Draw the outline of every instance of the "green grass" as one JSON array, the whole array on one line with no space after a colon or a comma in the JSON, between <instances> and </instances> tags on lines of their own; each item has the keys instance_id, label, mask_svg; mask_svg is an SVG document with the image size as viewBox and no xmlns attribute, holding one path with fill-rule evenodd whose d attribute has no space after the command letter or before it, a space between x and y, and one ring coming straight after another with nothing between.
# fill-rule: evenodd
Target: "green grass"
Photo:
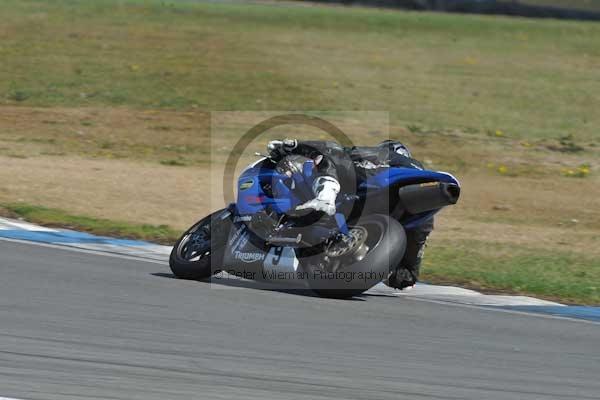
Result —
<instances>
[{"instance_id":1,"label":"green grass","mask_svg":"<svg viewBox=\"0 0 600 400\"><path fill-rule=\"evenodd\" d=\"M576 304L600 305L600 259L567 252L530 248L522 246L509 246L473 241L465 242L430 246L424 260L423 279L431 282L440 283L459 284L463 286L495 292L502 292L532 295L549 299Z\"/></svg>"},{"instance_id":2,"label":"green grass","mask_svg":"<svg viewBox=\"0 0 600 400\"><path fill-rule=\"evenodd\" d=\"M82 231L100 235L113 236L126 238L146 240L164 244L173 244L182 233L172 229L165 225L134 224L126 222L114 221L78 215L72 215L61 210L26 204L19 203L17 204L6 204L0 205L0 213L5 210L3 214L7 214L10 216L23 218L28 221L48 226L60 227Z\"/></svg>"},{"instance_id":3,"label":"green grass","mask_svg":"<svg viewBox=\"0 0 600 400\"><path fill-rule=\"evenodd\" d=\"M478 133L501 129L513 137L556 137L569 133L586 138L597 136L600 115L597 111L600 100L600 25L595 23L390 11L374 9L289 5L219 4L184 1L96 0L3 0L0 5L3 23L0 27L0 101L18 105L59 106L100 105L187 109L196 106L204 110L390 110L394 126L420 125L432 128L456 128Z\"/></svg>"}]
</instances>

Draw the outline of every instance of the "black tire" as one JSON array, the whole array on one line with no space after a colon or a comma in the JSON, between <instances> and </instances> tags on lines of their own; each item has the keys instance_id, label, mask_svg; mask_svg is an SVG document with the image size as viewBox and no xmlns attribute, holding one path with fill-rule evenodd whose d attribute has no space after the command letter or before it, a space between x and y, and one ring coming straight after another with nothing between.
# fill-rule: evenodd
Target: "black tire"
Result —
<instances>
[{"instance_id":1,"label":"black tire","mask_svg":"<svg viewBox=\"0 0 600 400\"><path fill-rule=\"evenodd\" d=\"M175 276L180 279L197 280L205 279L218 272L222 262L224 250L231 225L231 218L227 215L228 211L224 209L216 212L200 220L185 232L173 247L169 261L170 268ZM207 241L205 236L197 241L203 245L197 245L191 241L194 239L194 234L200 235L204 235L208 232L209 236Z\"/></svg>"},{"instance_id":2,"label":"black tire","mask_svg":"<svg viewBox=\"0 0 600 400\"><path fill-rule=\"evenodd\" d=\"M301 258L300 262L308 279L311 289L320 296L334 298L349 298L360 294L386 279L391 271L402 258L406 248L406 234L401 224L388 216L375 214L364 217L353 223L349 223L349 227L362 227L367 229L369 250L361 260L348 260L348 264L342 263L334 275L326 273L328 264L324 253Z\"/></svg>"}]
</instances>

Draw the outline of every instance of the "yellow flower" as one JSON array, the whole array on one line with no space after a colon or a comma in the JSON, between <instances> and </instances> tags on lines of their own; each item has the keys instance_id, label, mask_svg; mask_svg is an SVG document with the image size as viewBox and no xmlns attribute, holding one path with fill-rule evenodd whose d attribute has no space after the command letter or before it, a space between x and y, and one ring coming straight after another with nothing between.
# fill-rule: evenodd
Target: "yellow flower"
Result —
<instances>
[{"instance_id":1,"label":"yellow flower","mask_svg":"<svg viewBox=\"0 0 600 400\"><path fill-rule=\"evenodd\" d=\"M583 164L574 169L570 168L565 169L564 168L562 172L563 176L570 177L584 178L586 177L590 174L591 170L590 166L587 164Z\"/></svg>"},{"instance_id":2,"label":"yellow flower","mask_svg":"<svg viewBox=\"0 0 600 400\"><path fill-rule=\"evenodd\" d=\"M506 166L502 165L498 167L498 172L501 174L506 174L508 172L508 168Z\"/></svg>"},{"instance_id":3,"label":"yellow flower","mask_svg":"<svg viewBox=\"0 0 600 400\"><path fill-rule=\"evenodd\" d=\"M579 170L582 174L586 175L590 173L590 170L588 166L581 166L580 165Z\"/></svg>"},{"instance_id":4,"label":"yellow flower","mask_svg":"<svg viewBox=\"0 0 600 400\"><path fill-rule=\"evenodd\" d=\"M504 137L504 132L503 132L500 130L496 130L495 135L497 137Z\"/></svg>"}]
</instances>

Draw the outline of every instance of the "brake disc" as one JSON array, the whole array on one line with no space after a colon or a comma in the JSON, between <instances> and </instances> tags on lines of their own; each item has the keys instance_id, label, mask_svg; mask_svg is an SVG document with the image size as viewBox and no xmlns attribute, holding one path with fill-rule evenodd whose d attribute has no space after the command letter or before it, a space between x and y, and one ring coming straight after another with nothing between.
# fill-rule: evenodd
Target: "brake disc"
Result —
<instances>
[{"instance_id":1,"label":"brake disc","mask_svg":"<svg viewBox=\"0 0 600 400\"><path fill-rule=\"evenodd\" d=\"M331 259L338 259L342 257L352 257L356 261L361 261L366 255L369 249L369 248L366 244L368 233L365 227L357 226L355 227L351 227L347 235L340 235L330 243L325 250L325 255Z\"/></svg>"}]
</instances>

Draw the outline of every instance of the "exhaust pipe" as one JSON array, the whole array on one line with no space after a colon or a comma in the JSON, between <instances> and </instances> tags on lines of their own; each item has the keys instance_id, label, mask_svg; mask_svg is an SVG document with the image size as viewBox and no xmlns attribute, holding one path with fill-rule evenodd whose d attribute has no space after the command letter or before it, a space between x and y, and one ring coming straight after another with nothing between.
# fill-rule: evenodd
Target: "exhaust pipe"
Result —
<instances>
[{"instance_id":1,"label":"exhaust pipe","mask_svg":"<svg viewBox=\"0 0 600 400\"><path fill-rule=\"evenodd\" d=\"M409 185L400 188L398 192L401 205L406 212L413 214L417 214L442 208L446 206L456 204L460 195L460 186L452 183L436 182L427 182L425 183Z\"/></svg>"}]
</instances>

